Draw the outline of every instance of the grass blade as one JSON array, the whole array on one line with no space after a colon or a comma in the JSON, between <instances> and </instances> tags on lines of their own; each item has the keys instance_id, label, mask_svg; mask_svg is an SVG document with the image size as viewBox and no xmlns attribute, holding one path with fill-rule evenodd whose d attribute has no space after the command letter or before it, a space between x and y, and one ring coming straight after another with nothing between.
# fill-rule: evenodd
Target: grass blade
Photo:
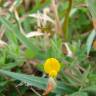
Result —
<instances>
[{"instance_id":1,"label":"grass blade","mask_svg":"<svg viewBox=\"0 0 96 96\"><path fill-rule=\"evenodd\" d=\"M0 73L4 74L17 80L21 80L20 81L28 84L29 85L40 88L41 89L45 89L47 85L47 79L45 78L36 77L31 75L30 77L30 75L26 75L18 73L10 72L11 71L0 70ZM74 92L72 89L66 86L65 86L63 82L57 82L57 86L55 90L52 92L57 93L70 93Z\"/></svg>"}]
</instances>

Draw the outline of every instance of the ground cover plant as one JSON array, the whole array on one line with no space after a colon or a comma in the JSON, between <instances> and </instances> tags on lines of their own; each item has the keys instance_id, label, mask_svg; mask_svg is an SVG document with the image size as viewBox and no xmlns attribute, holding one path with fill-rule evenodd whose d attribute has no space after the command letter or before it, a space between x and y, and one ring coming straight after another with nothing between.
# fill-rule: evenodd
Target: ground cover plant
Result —
<instances>
[{"instance_id":1,"label":"ground cover plant","mask_svg":"<svg viewBox=\"0 0 96 96\"><path fill-rule=\"evenodd\" d=\"M96 96L96 0L0 0L0 96Z\"/></svg>"}]
</instances>

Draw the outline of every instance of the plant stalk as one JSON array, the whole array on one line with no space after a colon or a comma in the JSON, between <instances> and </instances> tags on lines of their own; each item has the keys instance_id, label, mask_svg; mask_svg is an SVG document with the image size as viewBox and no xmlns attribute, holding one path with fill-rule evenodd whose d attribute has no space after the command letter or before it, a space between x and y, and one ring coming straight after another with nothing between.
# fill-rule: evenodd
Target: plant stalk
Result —
<instances>
[{"instance_id":1,"label":"plant stalk","mask_svg":"<svg viewBox=\"0 0 96 96\"><path fill-rule=\"evenodd\" d=\"M69 36L68 31L69 18L70 13L72 6L72 0L68 0L69 2L69 6L66 11L65 17L63 25L63 30L64 34L63 32L64 41L68 41L68 34Z\"/></svg>"}]
</instances>

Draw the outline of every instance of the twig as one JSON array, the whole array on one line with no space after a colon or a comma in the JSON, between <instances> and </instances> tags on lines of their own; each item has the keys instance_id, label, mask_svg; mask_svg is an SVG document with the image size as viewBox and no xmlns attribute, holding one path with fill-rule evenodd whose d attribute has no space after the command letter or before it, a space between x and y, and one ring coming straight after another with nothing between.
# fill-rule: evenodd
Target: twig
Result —
<instances>
[{"instance_id":1,"label":"twig","mask_svg":"<svg viewBox=\"0 0 96 96\"><path fill-rule=\"evenodd\" d=\"M35 89L31 87L30 89L38 96L43 96L39 94Z\"/></svg>"}]
</instances>

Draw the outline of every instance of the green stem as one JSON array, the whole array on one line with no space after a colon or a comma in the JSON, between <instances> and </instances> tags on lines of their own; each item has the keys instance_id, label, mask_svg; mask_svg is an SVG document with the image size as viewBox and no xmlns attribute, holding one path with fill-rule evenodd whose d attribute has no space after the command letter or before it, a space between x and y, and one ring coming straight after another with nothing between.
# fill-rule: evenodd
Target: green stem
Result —
<instances>
[{"instance_id":1,"label":"green stem","mask_svg":"<svg viewBox=\"0 0 96 96\"><path fill-rule=\"evenodd\" d=\"M69 2L69 6L66 11L65 18L63 25L63 29L64 33L63 36L65 41L69 40L68 39L68 29L69 17L72 6L72 0L68 0Z\"/></svg>"}]
</instances>

